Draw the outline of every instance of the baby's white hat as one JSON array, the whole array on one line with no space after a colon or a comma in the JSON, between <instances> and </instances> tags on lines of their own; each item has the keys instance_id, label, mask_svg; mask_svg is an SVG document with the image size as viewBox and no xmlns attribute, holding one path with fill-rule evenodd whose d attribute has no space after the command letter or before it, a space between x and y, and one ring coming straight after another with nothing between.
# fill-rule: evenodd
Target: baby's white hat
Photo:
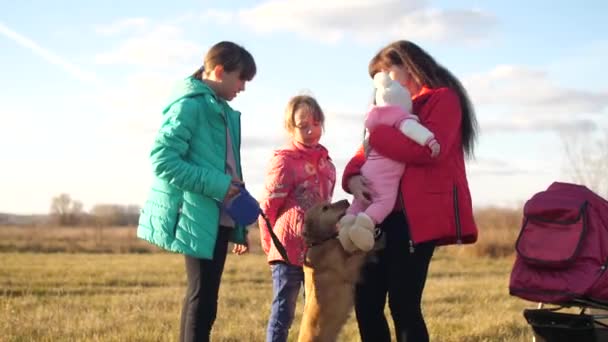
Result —
<instances>
[{"instance_id":1,"label":"baby's white hat","mask_svg":"<svg viewBox=\"0 0 608 342\"><path fill-rule=\"evenodd\" d=\"M381 106L386 106L391 105L396 106L400 106L407 111L411 111L411 96L408 90L406 89L397 82L391 79L388 73L384 72L379 72L374 75L373 82L376 89L375 98L376 105Z\"/></svg>"}]
</instances>

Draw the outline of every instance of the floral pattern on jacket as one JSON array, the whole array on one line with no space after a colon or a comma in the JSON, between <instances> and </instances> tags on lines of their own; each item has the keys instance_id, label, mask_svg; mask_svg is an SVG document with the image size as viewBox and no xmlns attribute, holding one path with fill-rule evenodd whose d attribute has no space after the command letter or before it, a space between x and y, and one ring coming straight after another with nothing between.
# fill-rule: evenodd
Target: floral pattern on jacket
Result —
<instances>
[{"instance_id":1,"label":"floral pattern on jacket","mask_svg":"<svg viewBox=\"0 0 608 342\"><path fill-rule=\"evenodd\" d=\"M322 201L330 201L333 194L336 178L336 171L326 148L321 145L311 148L292 142L282 149L276 150L270 161L266 175L264 192L260 202L262 211L266 214L275 233L285 248L291 264L299 266L303 264L306 248L302 235L305 211L314 205ZM262 248L268 257L268 262L282 260L282 259L271 239L264 220L260 216L259 223Z\"/></svg>"}]
</instances>

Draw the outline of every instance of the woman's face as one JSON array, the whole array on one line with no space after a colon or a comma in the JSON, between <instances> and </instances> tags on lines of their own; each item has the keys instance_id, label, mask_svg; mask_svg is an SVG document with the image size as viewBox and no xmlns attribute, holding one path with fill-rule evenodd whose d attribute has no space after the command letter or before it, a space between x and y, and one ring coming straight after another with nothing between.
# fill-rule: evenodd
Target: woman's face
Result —
<instances>
[{"instance_id":1,"label":"woman's face","mask_svg":"<svg viewBox=\"0 0 608 342\"><path fill-rule=\"evenodd\" d=\"M389 74L389 77L400 84L409 91L412 96L413 96L419 93L421 87L412 79L409 73L404 65L393 65L388 70L384 70Z\"/></svg>"},{"instance_id":2,"label":"woman's face","mask_svg":"<svg viewBox=\"0 0 608 342\"><path fill-rule=\"evenodd\" d=\"M314 146L318 144L322 134L322 125L320 121L315 120L311 110L306 106L300 106L294 113L293 117L295 126L292 133L293 140L308 146Z\"/></svg>"}]
</instances>

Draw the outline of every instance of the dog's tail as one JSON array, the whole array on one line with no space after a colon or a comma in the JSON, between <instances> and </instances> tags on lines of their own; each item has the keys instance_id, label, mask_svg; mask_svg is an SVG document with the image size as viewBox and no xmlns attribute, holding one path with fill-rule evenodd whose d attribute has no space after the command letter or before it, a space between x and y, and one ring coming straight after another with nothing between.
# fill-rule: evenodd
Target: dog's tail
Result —
<instances>
[{"instance_id":1,"label":"dog's tail","mask_svg":"<svg viewBox=\"0 0 608 342\"><path fill-rule=\"evenodd\" d=\"M285 248L279 239L274 232L269 220L265 214L265 213L262 212L260 213L264 220L266 224L267 229L276 248L279 253L286 263L289 263L289 259Z\"/></svg>"}]
</instances>

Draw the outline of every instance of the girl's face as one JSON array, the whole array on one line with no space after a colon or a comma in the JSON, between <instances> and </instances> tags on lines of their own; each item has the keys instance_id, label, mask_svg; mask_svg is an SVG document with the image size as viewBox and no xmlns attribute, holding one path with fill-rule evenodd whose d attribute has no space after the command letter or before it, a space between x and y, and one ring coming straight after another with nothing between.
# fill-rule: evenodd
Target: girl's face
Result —
<instances>
[{"instance_id":1,"label":"girl's face","mask_svg":"<svg viewBox=\"0 0 608 342\"><path fill-rule=\"evenodd\" d=\"M295 126L292 133L293 140L308 146L315 146L318 144L322 134L322 123L314 119L314 116L311 111L307 106L301 106L294 112L293 117Z\"/></svg>"}]
</instances>

